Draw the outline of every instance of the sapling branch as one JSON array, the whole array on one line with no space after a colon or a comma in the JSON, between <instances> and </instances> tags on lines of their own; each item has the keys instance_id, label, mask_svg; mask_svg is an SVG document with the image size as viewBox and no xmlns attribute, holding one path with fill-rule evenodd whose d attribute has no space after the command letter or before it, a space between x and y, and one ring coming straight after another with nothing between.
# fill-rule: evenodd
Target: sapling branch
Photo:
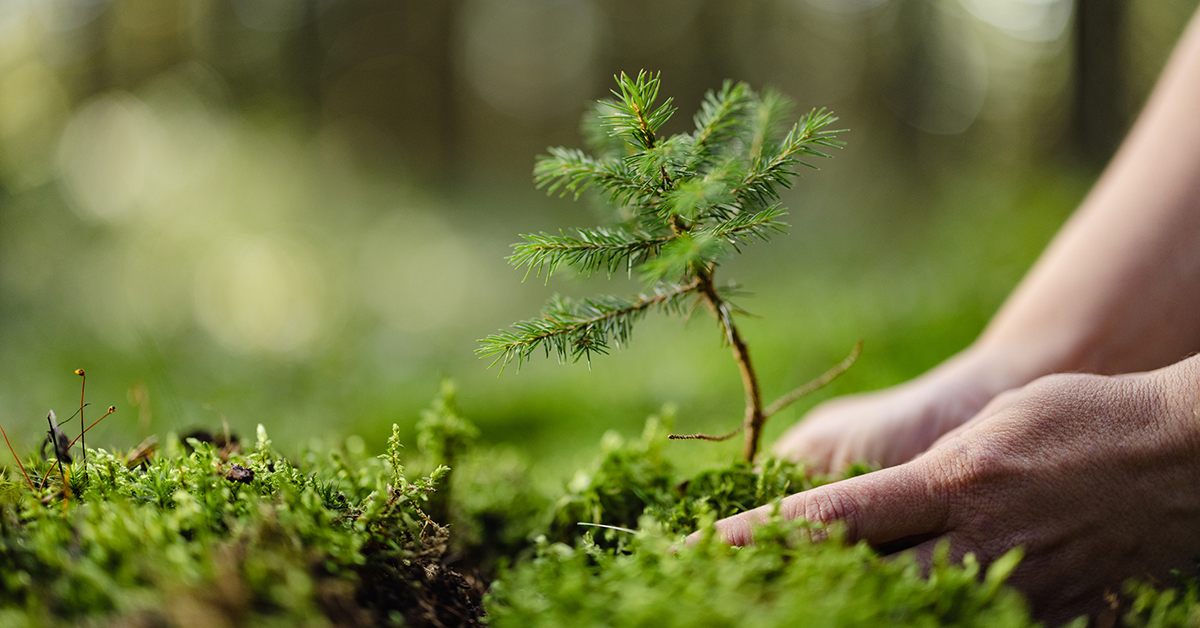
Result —
<instances>
[{"instance_id":1,"label":"sapling branch","mask_svg":"<svg viewBox=\"0 0 1200 628\"><path fill-rule=\"evenodd\" d=\"M830 369L820 376L784 395L769 406L764 412L768 418L798 400L827 385L851 367L857 359L861 353L863 343L860 339L855 345L850 354L841 362Z\"/></svg>"},{"instance_id":2,"label":"sapling branch","mask_svg":"<svg viewBox=\"0 0 1200 628\"><path fill-rule=\"evenodd\" d=\"M514 254L507 259L516 268L527 267L526 278L530 274L541 275L544 270L547 279L565 263L588 273L603 269L612 274L623 267L628 271L654 257L662 246L670 241L671 237L651 237L641 236L618 229L577 229L575 236L564 233L557 235L543 233L523 235L525 242L514 246Z\"/></svg>"},{"instance_id":3,"label":"sapling branch","mask_svg":"<svg viewBox=\"0 0 1200 628\"><path fill-rule=\"evenodd\" d=\"M813 110L788 128L783 120L790 115L790 102L776 91L759 96L745 84L729 81L705 96L690 133L665 136L657 133L674 112L671 99L658 103L659 75L641 71L635 78L623 73L616 77L615 99L602 101L592 110L599 124L586 127L596 154L556 147L537 161L534 172L536 184L550 193L579 195L593 189L607 197L619 226L577 230L571 233L525 235L508 261L528 274L552 274L565 264L583 273L637 270L649 290L632 298L598 297L576 301L555 296L539 318L515 323L512 329L485 337L476 353L504 366L515 360L519 366L539 348L561 360L587 358L628 341L634 323L651 309L685 316L703 302L716 319L738 367L744 390L745 410L740 427L727 435L691 434L670 436L675 439L720 441L744 433L743 455L752 462L759 449L763 426L772 413L827 382L850 365L852 359L764 410L759 381L746 344L733 316L745 312L727 300L733 288L719 287L713 277L719 262L752 241L765 241L787 229L777 187L789 187L797 166L814 167L803 159L830 156L819 149L841 146L830 126L837 118L823 109Z\"/></svg>"},{"instance_id":4,"label":"sapling branch","mask_svg":"<svg viewBox=\"0 0 1200 628\"><path fill-rule=\"evenodd\" d=\"M704 433L682 434L669 434L667 439L674 440L700 440L714 442L722 442L730 439L742 433L744 429L745 425L738 425L740 426L731 432L721 435L712 435Z\"/></svg>"},{"instance_id":5,"label":"sapling branch","mask_svg":"<svg viewBox=\"0 0 1200 628\"><path fill-rule=\"evenodd\" d=\"M515 332L504 331L484 338L476 353L482 357L496 356L492 364L500 363L502 367L515 359L518 367L540 347L544 348L548 356L553 350L562 362L569 358L577 361L581 356L590 360L591 352L606 353L610 338L619 344L628 340L634 322L649 309L681 310L683 299L699 290L699 283L695 281L684 285L662 286L651 294L641 294L628 301L611 297L582 300L578 303L560 298L552 299L541 318L519 322L513 325Z\"/></svg>"}]
</instances>

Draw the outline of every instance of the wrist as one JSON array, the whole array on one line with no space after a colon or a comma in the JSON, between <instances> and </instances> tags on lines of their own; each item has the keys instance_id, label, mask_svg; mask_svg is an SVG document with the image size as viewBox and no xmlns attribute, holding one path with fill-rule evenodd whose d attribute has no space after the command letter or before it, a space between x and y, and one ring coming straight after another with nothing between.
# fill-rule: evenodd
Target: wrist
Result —
<instances>
[{"instance_id":1,"label":"wrist","mask_svg":"<svg viewBox=\"0 0 1200 628\"><path fill-rule=\"evenodd\" d=\"M1088 348L1094 344L1080 334L1045 333L1016 335L1009 333L994 333L989 327L964 353L970 354L973 362L987 369L988 381L999 387L997 392L1023 386L1041 377L1053 374L1070 372L1108 374L1106 370L1099 368L1094 359L1089 359L1095 352Z\"/></svg>"},{"instance_id":2,"label":"wrist","mask_svg":"<svg viewBox=\"0 0 1200 628\"><path fill-rule=\"evenodd\" d=\"M1200 439L1200 355L1195 355L1172 365L1144 374L1156 388L1169 416L1176 417L1186 426L1190 428L1188 432Z\"/></svg>"},{"instance_id":3,"label":"wrist","mask_svg":"<svg viewBox=\"0 0 1200 628\"><path fill-rule=\"evenodd\" d=\"M976 342L950 358L929 372L927 376L954 386L972 389L984 398L984 403L1001 392L1020 387L1041 376L1054 371L1030 360L1028 355L996 345Z\"/></svg>"}]
</instances>

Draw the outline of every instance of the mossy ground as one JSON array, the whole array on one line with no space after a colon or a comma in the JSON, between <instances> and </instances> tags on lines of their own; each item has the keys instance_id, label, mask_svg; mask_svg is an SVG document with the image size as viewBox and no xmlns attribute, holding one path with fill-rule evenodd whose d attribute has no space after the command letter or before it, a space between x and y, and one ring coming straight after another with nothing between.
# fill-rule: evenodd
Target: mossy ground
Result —
<instances>
[{"instance_id":1,"label":"mossy ground","mask_svg":"<svg viewBox=\"0 0 1200 628\"><path fill-rule=\"evenodd\" d=\"M80 459L63 467L32 457L26 466L35 490L12 468L4 483L0 511L0 626L109 625L162 626L286 625L291 626L478 626L482 587L444 565L449 543L448 530L421 510L446 468L410 481L399 463L399 445L394 441L388 455L368 459L339 452L304 452L295 460L280 455L260 428L256 444L247 451L231 443L222 448L194 439L167 439L165 449L152 455L132 457L100 450L89 450L86 476Z\"/></svg>"},{"instance_id":2,"label":"mossy ground","mask_svg":"<svg viewBox=\"0 0 1200 628\"><path fill-rule=\"evenodd\" d=\"M0 626L678 626L968 626L1016 628L1036 625L1020 595L1002 584L1020 556L1016 552L985 569L969 560L961 566L938 560L926 578L907 557L880 558L870 547L839 542L810 543L804 522L776 522L760 531L756 547L729 548L709 533L693 547L681 543L684 532L710 528L712 520L818 484L797 465L768 460L757 469L738 463L683 477L663 454L670 419L651 418L641 439L605 438L600 456L557 491L540 486L528 462L512 451L471 446L469 428L445 392L424 420L422 447L409 453L393 438L384 456L359 455L350 447L282 456L261 429L253 446L168 437L152 456L89 450L86 477L79 460L63 468L32 455L26 465L34 491L14 466L0 483ZM1200 626L1200 593L1193 582L1171 589L1132 583L1127 590L1126 626ZM439 463L449 459L458 467L452 475Z\"/></svg>"}]
</instances>

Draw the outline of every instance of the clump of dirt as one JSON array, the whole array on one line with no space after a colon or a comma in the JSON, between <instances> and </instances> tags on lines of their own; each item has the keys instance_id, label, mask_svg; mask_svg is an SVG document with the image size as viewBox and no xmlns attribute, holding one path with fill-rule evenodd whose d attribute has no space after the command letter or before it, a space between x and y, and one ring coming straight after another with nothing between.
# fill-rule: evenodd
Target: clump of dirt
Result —
<instances>
[{"instance_id":1,"label":"clump of dirt","mask_svg":"<svg viewBox=\"0 0 1200 628\"><path fill-rule=\"evenodd\" d=\"M404 619L404 625L419 628L474 628L483 626L482 586L442 564L440 560L418 558L403 564L370 560L360 572L362 582L356 596L359 604L374 611L380 619L385 619L397 611Z\"/></svg>"},{"instance_id":2,"label":"clump of dirt","mask_svg":"<svg viewBox=\"0 0 1200 628\"><path fill-rule=\"evenodd\" d=\"M374 538L362 551L367 563L359 570L360 582L355 599L359 605L372 610L382 620L391 619L397 612L403 617L405 626L420 628L472 628L485 626L482 619L485 615L482 605L484 585L462 575L445 564L450 537L448 528L427 519L415 546L420 548L416 556L401 554L387 539Z\"/></svg>"}]
</instances>

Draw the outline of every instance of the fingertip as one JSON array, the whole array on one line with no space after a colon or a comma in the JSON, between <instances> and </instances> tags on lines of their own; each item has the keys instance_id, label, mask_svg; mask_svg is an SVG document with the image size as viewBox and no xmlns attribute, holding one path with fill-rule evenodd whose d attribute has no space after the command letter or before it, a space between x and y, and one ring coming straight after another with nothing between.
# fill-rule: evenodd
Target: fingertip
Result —
<instances>
[{"instance_id":1,"label":"fingertip","mask_svg":"<svg viewBox=\"0 0 1200 628\"><path fill-rule=\"evenodd\" d=\"M715 522L715 528L725 543L736 546L752 545L754 541L753 528L765 522L768 512L761 507Z\"/></svg>"}]
</instances>

